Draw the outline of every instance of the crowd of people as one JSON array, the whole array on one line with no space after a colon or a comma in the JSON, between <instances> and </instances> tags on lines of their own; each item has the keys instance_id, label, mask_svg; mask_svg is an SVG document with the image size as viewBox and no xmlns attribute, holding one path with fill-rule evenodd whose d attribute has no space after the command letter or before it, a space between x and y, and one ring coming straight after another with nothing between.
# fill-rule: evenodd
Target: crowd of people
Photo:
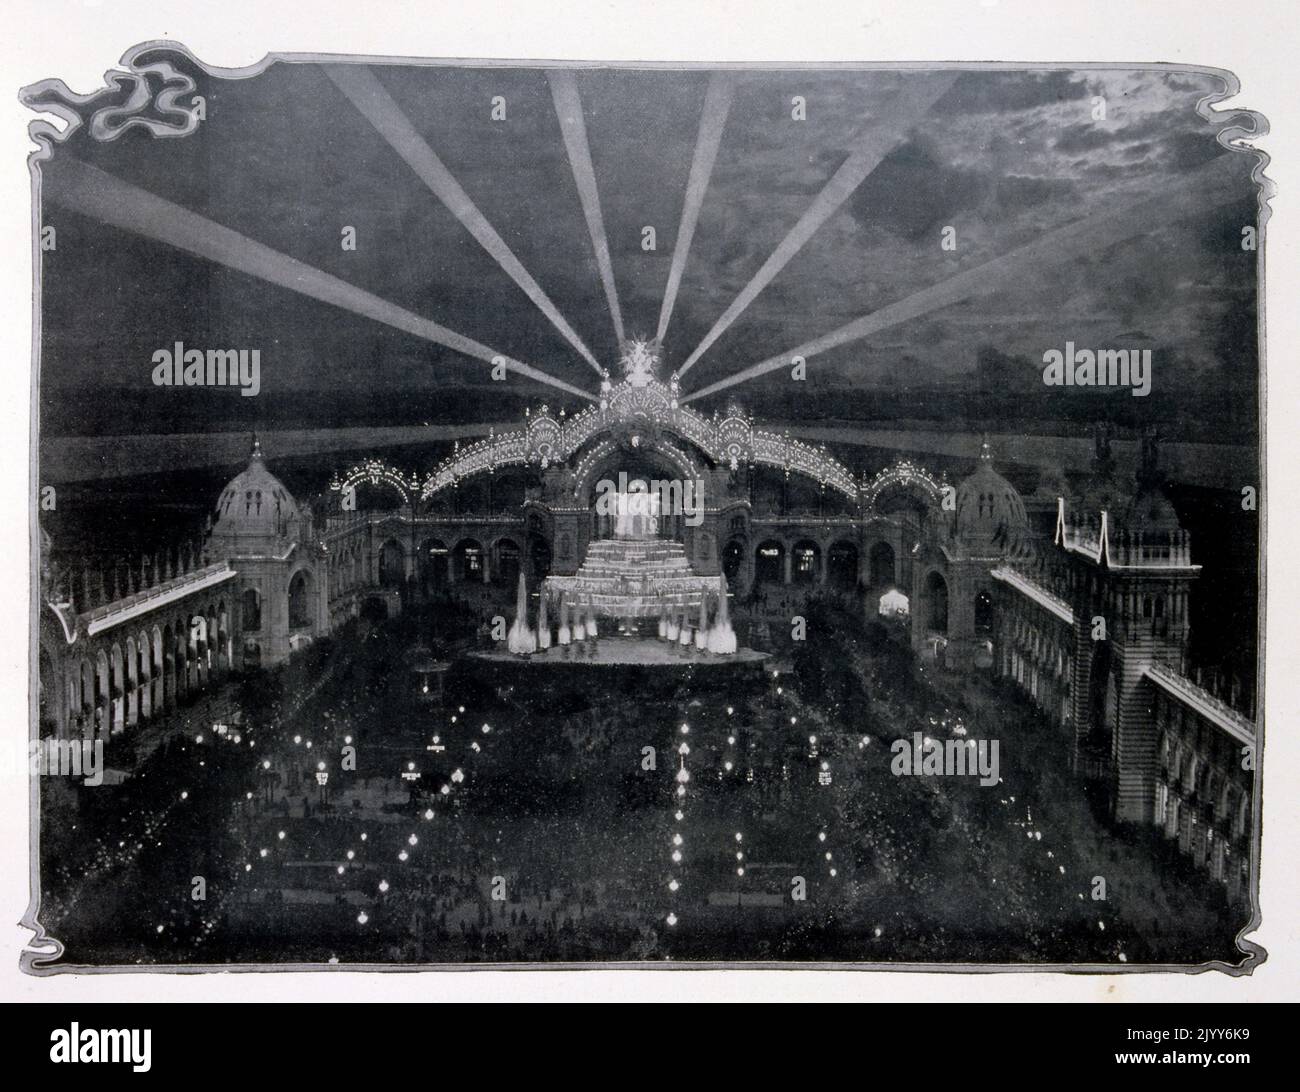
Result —
<instances>
[{"instance_id":1,"label":"crowd of people","mask_svg":"<svg viewBox=\"0 0 1300 1092\"><path fill-rule=\"evenodd\" d=\"M805 640L773 623L771 670L727 673L645 669L598 690L576 676L466 658L501 607L488 590L413 608L382 624L361 620L272 673L234 684L241 730L218 737L189 723L159 744L130 781L99 796L53 803L63 838L46 874L47 919L74 959L110 962L400 962L773 959L1074 962L1228 957L1234 928L1226 909L1205 903L1202 888L1166 869L1156 847L1111 832L1068 771L1065 740L1048 732L1032 709L986 680L951 677L914 659L903 634L829 593L801 603ZM900 778L890 773L889 744L920 730L942 738L996 736L1002 744L1002 782L990 788L956 778ZM440 699L424 691L407 655L419 646L452 663ZM743 624L764 619L762 602L736 611ZM1109 877L1109 899L1093 899L1091 877ZM204 877L204 899L191 898L194 877Z\"/></svg>"}]
</instances>

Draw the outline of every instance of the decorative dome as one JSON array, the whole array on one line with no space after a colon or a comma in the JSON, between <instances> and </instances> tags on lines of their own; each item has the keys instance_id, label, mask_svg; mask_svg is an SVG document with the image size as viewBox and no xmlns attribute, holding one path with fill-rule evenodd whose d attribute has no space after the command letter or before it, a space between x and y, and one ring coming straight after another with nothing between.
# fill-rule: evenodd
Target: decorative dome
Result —
<instances>
[{"instance_id":1,"label":"decorative dome","mask_svg":"<svg viewBox=\"0 0 1300 1092\"><path fill-rule=\"evenodd\" d=\"M295 534L300 518L296 502L286 488L265 466L258 440L254 441L249 463L223 490L217 503L217 517L212 532L214 538L226 539L255 537L278 538Z\"/></svg>"},{"instance_id":2,"label":"decorative dome","mask_svg":"<svg viewBox=\"0 0 1300 1092\"><path fill-rule=\"evenodd\" d=\"M1161 535L1182 530L1176 511L1161 487L1162 475L1159 468L1158 447L1159 433L1154 429L1147 429L1142 436L1140 461L1137 477L1137 492L1125 513L1124 525L1127 530L1148 535L1154 534Z\"/></svg>"},{"instance_id":3,"label":"decorative dome","mask_svg":"<svg viewBox=\"0 0 1300 1092\"><path fill-rule=\"evenodd\" d=\"M983 443L978 468L957 486L954 528L956 539L973 553L984 556L1014 552L1027 532L1028 521L1023 501L1016 489L993 469L988 443Z\"/></svg>"},{"instance_id":4,"label":"decorative dome","mask_svg":"<svg viewBox=\"0 0 1300 1092\"><path fill-rule=\"evenodd\" d=\"M1182 529L1177 513L1172 504L1162 490L1155 486L1149 486L1142 489L1134 499L1129 507L1124 520L1125 529L1134 532L1140 532L1145 535L1158 534L1162 535Z\"/></svg>"}]
</instances>

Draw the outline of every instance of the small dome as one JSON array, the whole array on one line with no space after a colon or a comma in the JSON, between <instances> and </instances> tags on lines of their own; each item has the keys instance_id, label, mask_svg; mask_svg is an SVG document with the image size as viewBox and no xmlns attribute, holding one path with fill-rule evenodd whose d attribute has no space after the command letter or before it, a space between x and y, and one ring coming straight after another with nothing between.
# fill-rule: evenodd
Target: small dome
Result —
<instances>
[{"instance_id":1,"label":"small dome","mask_svg":"<svg viewBox=\"0 0 1300 1092\"><path fill-rule=\"evenodd\" d=\"M1153 486L1143 489L1132 502L1126 514L1124 526L1129 531L1147 534L1164 534L1180 530L1181 526L1177 513L1172 504L1162 490Z\"/></svg>"},{"instance_id":2,"label":"small dome","mask_svg":"<svg viewBox=\"0 0 1300 1092\"><path fill-rule=\"evenodd\" d=\"M1023 501L1016 489L993 468L986 443L978 468L957 487L954 529L957 540L973 552L982 555L1009 553L1015 549L1028 529L1028 521Z\"/></svg>"},{"instance_id":3,"label":"small dome","mask_svg":"<svg viewBox=\"0 0 1300 1092\"><path fill-rule=\"evenodd\" d=\"M278 537L287 534L290 521L296 524L299 519L299 510L292 496L284 486L265 466L259 443L255 442L248 466L229 483L221 493L217 506L217 517L212 531L213 537L222 538L255 536Z\"/></svg>"}]
</instances>

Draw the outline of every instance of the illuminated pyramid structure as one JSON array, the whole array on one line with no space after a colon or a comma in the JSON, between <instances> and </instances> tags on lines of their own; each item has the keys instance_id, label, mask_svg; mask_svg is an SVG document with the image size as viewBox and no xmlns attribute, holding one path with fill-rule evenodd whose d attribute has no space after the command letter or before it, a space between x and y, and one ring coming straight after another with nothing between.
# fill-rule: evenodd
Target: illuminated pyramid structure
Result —
<instances>
[{"instance_id":1,"label":"illuminated pyramid structure","mask_svg":"<svg viewBox=\"0 0 1300 1092\"><path fill-rule=\"evenodd\" d=\"M572 576L552 576L545 581L545 590L551 602L557 602L562 594L569 605L585 613L592 608L597 616L623 619L656 618L688 611L697 616L703 600L715 605L721 590L721 578L716 576L699 576L691 569L682 544L673 540L613 538L593 541L578 572Z\"/></svg>"}]
</instances>

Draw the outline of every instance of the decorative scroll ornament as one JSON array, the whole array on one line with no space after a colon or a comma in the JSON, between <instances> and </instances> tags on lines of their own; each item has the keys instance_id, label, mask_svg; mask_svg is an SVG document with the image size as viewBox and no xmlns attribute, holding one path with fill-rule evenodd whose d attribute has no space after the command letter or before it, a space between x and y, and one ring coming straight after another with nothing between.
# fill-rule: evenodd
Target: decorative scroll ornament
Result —
<instances>
[{"instance_id":1,"label":"decorative scroll ornament","mask_svg":"<svg viewBox=\"0 0 1300 1092\"><path fill-rule=\"evenodd\" d=\"M336 472L330 483L331 491L345 494L355 489L358 485L367 484L375 486L382 484L387 485L399 493L404 504L410 504L413 490L418 487L418 477L414 474L407 476L399 469L378 458L370 458L350 468L341 479Z\"/></svg>"},{"instance_id":2,"label":"decorative scroll ornament","mask_svg":"<svg viewBox=\"0 0 1300 1092\"><path fill-rule=\"evenodd\" d=\"M862 486L861 499L865 506L872 507L886 491L893 489L920 492L931 503L939 503L943 494L943 483L922 467L907 460L900 460L891 466L884 468Z\"/></svg>"},{"instance_id":3,"label":"decorative scroll ornament","mask_svg":"<svg viewBox=\"0 0 1300 1092\"><path fill-rule=\"evenodd\" d=\"M141 128L158 138L186 136L196 131L202 118L192 97L197 88L194 80L166 60L140 65L136 60L145 53L157 54L165 50L186 57L185 51L150 43L132 48L122 59L122 67L105 73L105 86L86 95L75 93L61 79L48 79L26 86L19 91L20 102L36 111L52 114L64 123L62 127L42 118L29 122L28 135L40 148L31 155L32 163L49 159L56 144L64 144L83 127L95 141L113 141L132 128Z\"/></svg>"}]
</instances>

